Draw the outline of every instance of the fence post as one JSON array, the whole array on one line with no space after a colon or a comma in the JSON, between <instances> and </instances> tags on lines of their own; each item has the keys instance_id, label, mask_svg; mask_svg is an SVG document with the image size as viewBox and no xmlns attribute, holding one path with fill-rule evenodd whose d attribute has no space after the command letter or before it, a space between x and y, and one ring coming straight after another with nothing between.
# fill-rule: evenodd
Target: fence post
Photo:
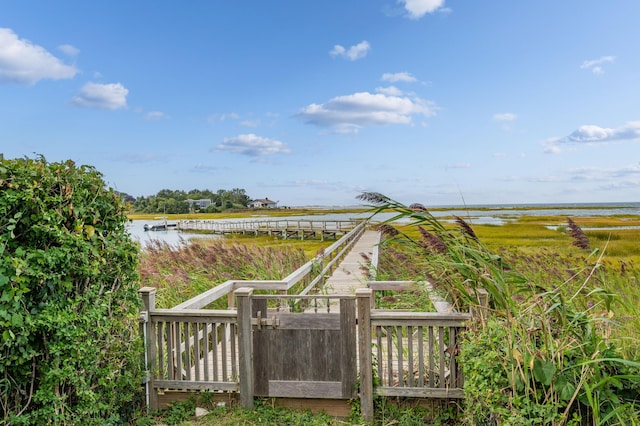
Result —
<instances>
[{"instance_id":1,"label":"fence post","mask_svg":"<svg viewBox=\"0 0 640 426\"><path fill-rule=\"evenodd\" d=\"M374 417L373 400L373 372L371 343L372 339L371 326L371 305L372 289L361 288L356 290L358 325L358 343L360 363L360 391L361 413L362 417L368 422L372 422Z\"/></svg>"},{"instance_id":2,"label":"fence post","mask_svg":"<svg viewBox=\"0 0 640 426\"><path fill-rule=\"evenodd\" d=\"M243 408L251 410L254 406L254 385L252 335L252 327L251 323L252 313L252 306L251 297L253 289L244 287L236 290L235 293L237 300L238 341L239 343L239 370L240 392L240 401Z\"/></svg>"},{"instance_id":3,"label":"fence post","mask_svg":"<svg viewBox=\"0 0 640 426\"><path fill-rule=\"evenodd\" d=\"M153 325L150 318L151 312L155 310L155 300L156 288L150 287L143 287L138 292L142 299L144 306L144 311L140 312L141 328L144 340L144 344L145 378L145 385L147 409L154 410L158 410L158 394L154 387L154 371L156 367L157 356L156 337Z\"/></svg>"}]
</instances>

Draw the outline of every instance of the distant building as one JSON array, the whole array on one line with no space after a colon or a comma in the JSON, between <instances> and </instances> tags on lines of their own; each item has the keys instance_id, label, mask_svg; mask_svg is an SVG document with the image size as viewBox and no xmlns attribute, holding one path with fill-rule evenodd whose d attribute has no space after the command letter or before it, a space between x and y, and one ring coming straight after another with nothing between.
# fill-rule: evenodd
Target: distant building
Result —
<instances>
[{"instance_id":1,"label":"distant building","mask_svg":"<svg viewBox=\"0 0 640 426\"><path fill-rule=\"evenodd\" d=\"M206 209L209 205L213 204L211 199L200 199L198 200L190 199L185 200L188 202L190 211L194 206L198 208L199 209Z\"/></svg>"},{"instance_id":2,"label":"distant building","mask_svg":"<svg viewBox=\"0 0 640 426\"><path fill-rule=\"evenodd\" d=\"M270 200L267 198L263 198L265 199L256 199L249 203L249 208L277 208L277 202L275 201Z\"/></svg>"}]
</instances>

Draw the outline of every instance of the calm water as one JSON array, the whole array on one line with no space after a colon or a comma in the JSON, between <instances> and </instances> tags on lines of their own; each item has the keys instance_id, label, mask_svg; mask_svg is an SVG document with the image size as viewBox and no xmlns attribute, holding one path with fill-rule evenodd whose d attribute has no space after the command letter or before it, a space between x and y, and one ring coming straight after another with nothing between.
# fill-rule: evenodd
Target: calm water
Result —
<instances>
[{"instance_id":1,"label":"calm water","mask_svg":"<svg viewBox=\"0 0 640 426\"><path fill-rule=\"evenodd\" d=\"M446 208L442 210L432 211L433 216L440 218L456 215L475 225L487 224L500 225L524 215L533 216L558 216L589 217L623 215L629 215L640 216L640 203L618 203L614 204L586 204L564 205L526 205L511 206L503 205L471 206L466 209L458 207ZM144 225L162 224L163 220L133 220L128 224L128 229L133 239L137 240L144 246L150 241L155 239L163 241L173 245L177 245L194 238L222 238L217 235L197 234L186 232L180 232L174 229L166 231L144 231ZM289 220L344 220L369 218L371 213L335 213L321 214L314 215L294 216L285 217ZM394 213L380 213L373 218L377 221L383 221L392 218ZM223 222L231 222L255 220L259 215L250 218L238 219L219 219ZM637 227L620 227L615 229L637 229ZM526 209L534 206L535 210Z\"/></svg>"}]
</instances>

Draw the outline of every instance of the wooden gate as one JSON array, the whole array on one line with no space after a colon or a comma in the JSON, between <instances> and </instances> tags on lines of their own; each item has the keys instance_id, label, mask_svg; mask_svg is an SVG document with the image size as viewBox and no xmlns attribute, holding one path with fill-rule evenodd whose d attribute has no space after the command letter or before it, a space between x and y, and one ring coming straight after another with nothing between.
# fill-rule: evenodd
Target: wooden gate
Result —
<instances>
[{"instance_id":1,"label":"wooden gate","mask_svg":"<svg viewBox=\"0 0 640 426\"><path fill-rule=\"evenodd\" d=\"M282 296L271 296L253 295L252 300L252 333L254 384L254 395L266 397L348 399L356 397L356 358L357 354L356 335L356 305L354 297L302 296L295 296L295 300L307 306L303 312L292 312L288 309L268 308L269 300L276 298L282 301ZM318 307L318 299L322 299L322 307Z\"/></svg>"}]
</instances>

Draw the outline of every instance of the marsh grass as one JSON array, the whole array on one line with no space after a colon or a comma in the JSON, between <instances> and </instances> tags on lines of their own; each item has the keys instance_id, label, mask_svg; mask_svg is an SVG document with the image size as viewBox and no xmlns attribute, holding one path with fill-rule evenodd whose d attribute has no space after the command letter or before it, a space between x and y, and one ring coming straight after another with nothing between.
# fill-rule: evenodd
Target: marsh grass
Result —
<instances>
[{"instance_id":1,"label":"marsh grass","mask_svg":"<svg viewBox=\"0 0 640 426\"><path fill-rule=\"evenodd\" d=\"M393 219L408 218L412 222L384 241L380 269L391 266L387 273L394 276L427 275L459 310L465 310L476 303L474 289L483 288L489 292L491 300L489 319L472 322L462 344L460 358L465 374L465 402L464 421L468 424L570 424L574 425L635 424L640 423L640 371L638 329L639 299L638 274L634 254L607 259L604 255L619 240L608 238L605 244L590 252L571 246L572 238L566 229L550 230L543 226L554 224L555 218L524 218L499 229L495 227L474 227L459 217L454 224L444 224L434 218L427 210L408 207L380 194L364 194L361 199L372 204L372 214L391 210L397 213ZM434 235L445 242L447 251L433 250L427 242ZM408 270L401 270L394 259L402 259ZM515 234L500 234L509 230L520 230ZM486 245L483 241L487 233L491 237ZM425 231L433 235L425 239Z\"/></svg>"},{"instance_id":2,"label":"marsh grass","mask_svg":"<svg viewBox=\"0 0 640 426\"><path fill-rule=\"evenodd\" d=\"M170 308L228 280L276 280L281 279L305 263L307 259L303 249L289 246L274 247L264 247L223 240L198 240L189 244L171 245L155 239L141 254L139 272L142 286L157 287L157 307L162 308ZM227 300L219 299L212 308L225 309Z\"/></svg>"}]
</instances>

